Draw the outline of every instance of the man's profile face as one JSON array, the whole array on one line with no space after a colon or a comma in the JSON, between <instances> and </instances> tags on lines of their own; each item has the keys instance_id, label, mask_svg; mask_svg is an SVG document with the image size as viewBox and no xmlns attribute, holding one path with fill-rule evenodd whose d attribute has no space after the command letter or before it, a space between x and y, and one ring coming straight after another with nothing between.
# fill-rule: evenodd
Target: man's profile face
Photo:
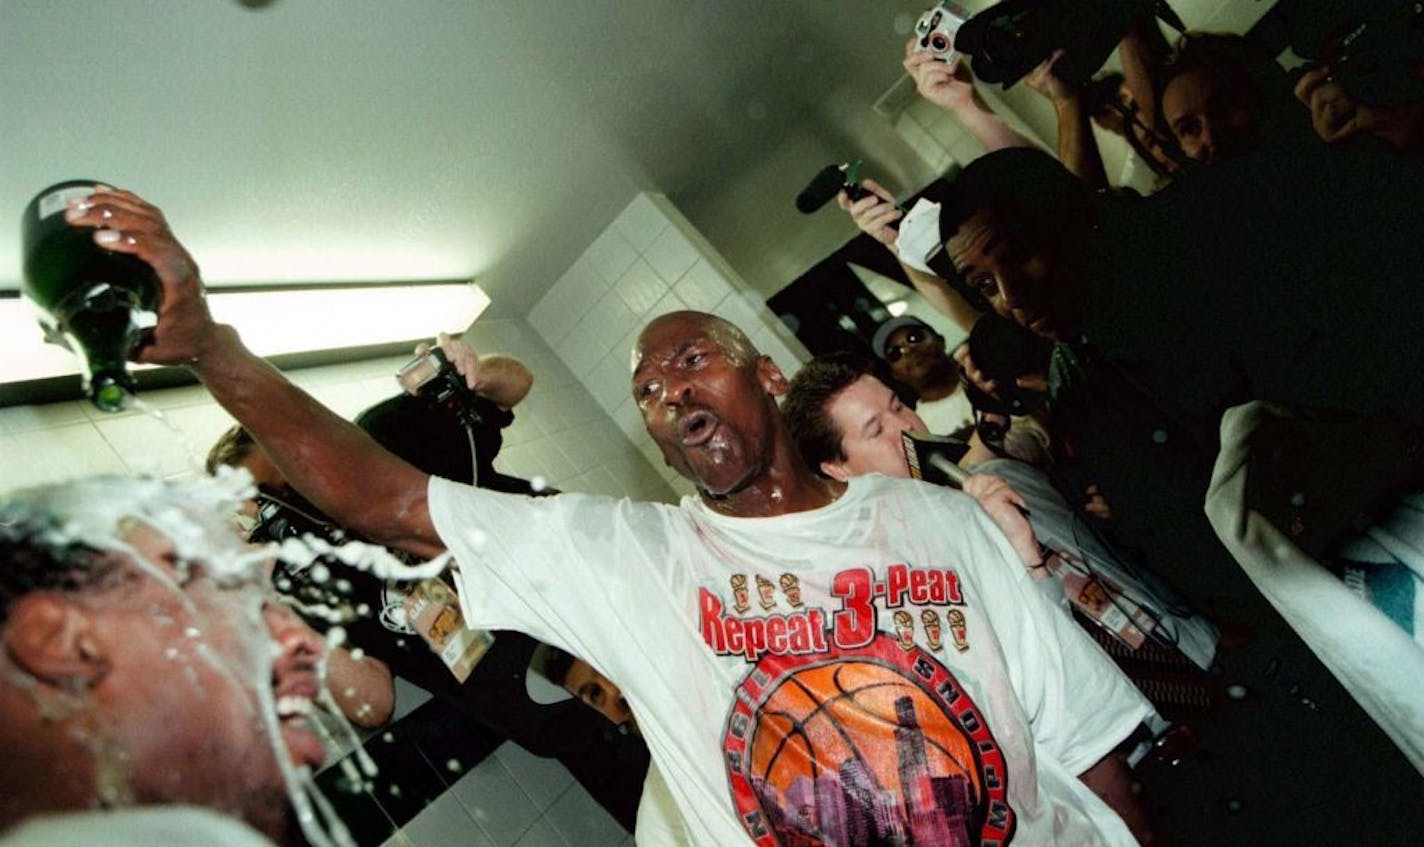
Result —
<instances>
[{"instance_id":1,"label":"man's profile face","mask_svg":"<svg viewBox=\"0 0 1424 847\"><path fill-rule=\"evenodd\" d=\"M771 430L768 414L777 414L764 383L776 367L757 359L728 333L724 324L693 313L675 313L654 320L639 337L632 384L633 396L649 433L660 448L667 463L710 495L721 496L741 489L769 465Z\"/></svg>"},{"instance_id":2,"label":"man's profile face","mask_svg":"<svg viewBox=\"0 0 1424 847\"><path fill-rule=\"evenodd\" d=\"M845 460L823 462L821 470L833 478L843 481L852 477L874 472L905 479L910 476L901 434L906 431L927 434L927 428L915 411L905 406L889 388L873 376L866 375L861 377L841 391L828 403L826 414L841 434L841 448Z\"/></svg>"},{"instance_id":3,"label":"man's profile face","mask_svg":"<svg viewBox=\"0 0 1424 847\"><path fill-rule=\"evenodd\" d=\"M980 210L967 219L946 242L946 250L965 285L983 299L993 311L1040 335L1056 341L1068 340L1075 337L1077 285L1069 270L1054 259L1048 244L1032 243L1023 228L1008 227L989 211Z\"/></svg>"},{"instance_id":4,"label":"man's profile face","mask_svg":"<svg viewBox=\"0 0 1424 847\"><path fill-rule=\"evenodd\" d=\"M141 523L128 532L128 543L144 560L128 562L123 580L86 601L112 665L96 704L106 740L119 752L118 765L134 802L193 803L237 815L270 835L282 832L289 800L258 687L271 688L284 754L296 765L320 766L324 749L307 716L321 686L318 667L324 647L320 638L284 607L265 603L256 585L220 587L200 565L178 565L168 539Z\"/></svg>"}]
</instances>

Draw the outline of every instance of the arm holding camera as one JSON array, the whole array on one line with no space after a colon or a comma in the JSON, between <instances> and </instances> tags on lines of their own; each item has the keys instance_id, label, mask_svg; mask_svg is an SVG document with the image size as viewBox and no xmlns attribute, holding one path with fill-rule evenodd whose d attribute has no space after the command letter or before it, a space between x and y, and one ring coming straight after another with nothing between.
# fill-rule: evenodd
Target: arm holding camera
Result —
<instances>
[{"instance_id":1,"label":"arm holding camera","mask_svg":"<svg viewBox=\"0 0 1424 847\"><path fill-rule=\"evenodd\" d=\"M441 332L436 339L438 346L465 381L468 389L507 410L513 408L525 398L532 387L533 375L523 363L512 357L496 354L480 356L467 342ZM424 342L415 349L416 356L422 355L430 349L430 345Z\"/></svg>"},{"instance_id":2,"label":"arm holding camera","mask_svg":"<svg viewBox=\"0 0 1424 847\"><path fill-rule=\"evenodd\" d=\"M891 224L903 217L892 196L883 186L871 179L865 179L860 182L867 191L866 195L853 202L844 190L837 195L837 204L849 214L859 229L884 244L891 253L899 256L896 245L897 231ZM967 331L982 314L967 302L947 281L937 276L925 273L902 262L901 266L914 289L929 302L932 307L949 317L959 326Z\"/></svg>"},{"instance_id":3,"label":"arm holding camera","mask_svg":"<svg viewBox=\"0 0 1424 847\"><path fill-rule=\"evenodd\" d=\"M1067 82L1056 74L1054 67L1067 51L1059 48L1023 80L1025 84L1045 97L1054 107L1057 119L1058 157L1070 172L1094 189L1106 189L1109 185L1086 104L1079 88Z\"/></svg>"},{"instance_id":4,"label":"arm holding camera","mask_svg":"<svg viewBox=\"0 0 1424 847\"><path fill-rule=\"evenodd\" d=\"M973 77L962 59L947 62L917 48L917 39L913 37L906 43L906 57L901 64L914 81L921 96L955 115L968 133L988 151L1012 147L1032 147L1036 145L1010 126L992 110L975 89Z\"/></svg>"},{"instance_id":5,"label":"arm holding camera","mask_svg":"<svg viewBox=\"0 0 1424 847\"><path fill-rule=\"evenodd\" d=\"M1154 15L1148 14L1140 17L1134 22L1117 46L1126 86L1136 106L1138 115L1147 122L1152 130L1170 139L1171 132L1158 125L1157 90L1153 80L1169 60L1173 52Z\"/></svg>"},{"instance_id":6,"label":"arm holding camera","mask_svg":"<svg viewBox=\"0 0 1424 847\"><path fill-rule=\"evenodd\" d=\"M93 196L73 202L65 215L71 225L95 227L94 241L107 249L135 256L154 267L162 286L162 301L151 341L135 357L139 362L189 367L219 403L252 433L290 483L343 525L357 529L372 540L429 558L443 550L426 506L427 476L383 449L357 427L333 413L287 380L279 371L246 348L233 327L216 323L209 312L197 265L171 231L160 210L130 192L100 187Z\"/></svg>"}]
</instances>

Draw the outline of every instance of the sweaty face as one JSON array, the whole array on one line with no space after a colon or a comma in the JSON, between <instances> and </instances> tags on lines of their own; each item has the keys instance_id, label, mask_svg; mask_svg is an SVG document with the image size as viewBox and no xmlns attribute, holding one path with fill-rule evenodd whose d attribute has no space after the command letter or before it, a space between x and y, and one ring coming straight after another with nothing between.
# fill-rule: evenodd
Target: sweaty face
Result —
<instances>
[{"instance_id":1,"label":"sweaty face","mask_svg":"<svg viewBox=\"0 0 1424 847\"><path fill-rule=\"evenodd\" d=\"M1044 337L1059 341L1073 338L1077 323L1076 282L1068 271L1051 258L1047 245L1031 243L1022 230L1003 225L987 212L981 210L966 220L946 243L946 251L967 287L984 299L993 311Z\"/></svg>"},{"instance_id":2,"label":"sweaty face","mask_svg":"<svg viewBox=\"0 0 1424 847\"><path fill-rule=\"evenodd\" d=\"M112 671L104 702L105 735L113 741L113 754L100 754L101 771L117 776L135 802L183 802L207 806L239 816L268 833L281 833L289 801L258 690L270 685L286 753L295 764L320 765L324 748L306 719L320 686L318 665L324 650L323 641L285 608L268 606L255 586L221 587L199 565L178 563L165 537L140 524L128 541L145 559L129 565L121 582L90 600L92 615L108 648Z\"/></svg>"},{"instance_id":3,"label":"sweaty face","mask_svg":"<svg viewBox=\"0 0 1424 847\"><path fill-rule=\"evenodd\" d=\"M1239 92L1233 92L1215 75L1204 69L1196 69L1180 74L1169 82L1163 94L1162 109L1168 125L1186 156L1204 164L1212 164L1248 149L1255 144L1254 121Z\"/></svg>"},{"instance_id":4,"label":"sweaty face","mask_svg":"<svg viewBox=\"0 0 1424 847\"><path fill-rule=\"evenodd\" d=\"M632 721L633 717L631 710L620 689L606 677L581 660L576 659L572 662L564 682L564 687L584 703L602 714L615 724L621 725Z\"/></svg>"},{"instance_id":5,"label":"sweaty face","mask_svg":"<svg viewBox=\"0 0 1424 847\"><path fill-rule=\"evenodd\" d=\"M844 460L822 462L822 471L835 479L843 481L852 477L874 472L893 477L909 478L909 471L901 436L906 430L923 434L928 432L923 420L878 379L867 375L860 378L837 394L830 402L826 412L841 434L841 444Z\"/></svg>"},{"instance_id":6,"label":"sweaty face","mask_svg":"<svg viewBox=\"0 0 1424 847\"><path fill-rule=\"evenodd\" d=\"M669 465L710 495L720 496L740 490L769 465L772 427L770 416L778 413L761 380L765 366L721 325L683 312L654 320L640 335L632 384L633 396L647 429Z\"/></svg>"}]
</instances>

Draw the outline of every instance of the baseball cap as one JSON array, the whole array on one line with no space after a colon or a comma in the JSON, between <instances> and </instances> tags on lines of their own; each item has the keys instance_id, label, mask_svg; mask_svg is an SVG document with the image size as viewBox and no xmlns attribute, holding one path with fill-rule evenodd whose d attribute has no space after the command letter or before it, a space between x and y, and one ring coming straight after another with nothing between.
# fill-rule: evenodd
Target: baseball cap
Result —
<instances>
[{"instance_id":1,"label":"baseball cap","mask_svg":"<svg viewBox=\"0 0 1424 847\"><path fill-rule=\"evenodd\" d=\"M902 315L890 319L879 325L872 338L871 346L874 353L880 359L885 359L886 349L889 338L896 330L909 327L921 327L934 333L933 328L920 319L909 315Z\"/></svg>"}]
</instances>

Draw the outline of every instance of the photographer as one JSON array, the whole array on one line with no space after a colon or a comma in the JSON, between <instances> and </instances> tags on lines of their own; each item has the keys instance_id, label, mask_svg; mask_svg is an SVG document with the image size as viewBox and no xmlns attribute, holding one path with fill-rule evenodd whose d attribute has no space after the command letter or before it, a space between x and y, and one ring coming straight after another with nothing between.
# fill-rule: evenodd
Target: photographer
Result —
<instances>
[{"instance_id":1,"label":"photographer","mask_svg":"<svg viewBox=\"0 0 1424 847\"><path fill-rule=\"evenodd\" d=\"M516 358L497 354L478 355L471 346L442 332L438 337L436 348L423 343L416 350L417 357L401 375L407 390L360 412L354 421L388 448L420 467L437 468L447 478L467 480L487 489L524 494L553 494L555 490L534 486L531 481L497 472L493 464L503 444L502 431L514 422L514 407L524 400L533 385L533 374ZM426 375L428 381L416 387L412 380ZM417 366L425 368L419 374L412 373Z\"/></svg>"}]
</instances>

